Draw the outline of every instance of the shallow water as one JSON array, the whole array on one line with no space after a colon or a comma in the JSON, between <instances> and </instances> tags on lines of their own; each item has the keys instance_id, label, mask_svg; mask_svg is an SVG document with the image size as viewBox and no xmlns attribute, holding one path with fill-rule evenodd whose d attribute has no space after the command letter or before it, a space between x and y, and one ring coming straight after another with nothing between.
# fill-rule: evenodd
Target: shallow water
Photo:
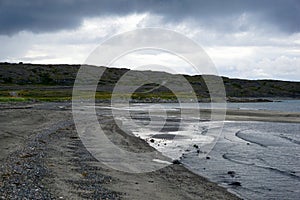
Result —
<instances>
[{"instance_id":1,"label":"shallow water","mask_svg":"<svg viewBox=\"0 0 300 200\"><path fill-rule=\"evenodd\" d=\"M194 171L209 178L209 179L229 188L243 197L249 199L298 199L300 195L300 139L298 134L300 131L300 125L296 124L261 122L225 122L222 135L212 151L209 154L212 159L206 160L204 159L200 160L192 156L183 159L183 163L190 167ZM240 182L242 186L229 186L234 182Z\"/></svg>"},{"instance_id":2,"label":"shallow water","mask_svg":"<svg viewBox=\"0 0 300 200\"><path fill-rule=\"evenodd\" d=\"M135 135L144 139L151 145L169 157L176 159L180 159L182 163L193 171L225 187L246 199L299 199L300 193L300 124L286 123L260 122L243 122L225 121L223 128L219 123L208 121L198 121L193 119L183 124L176 115L168 118L167 123L163 129L159 131L146 129L129 125L127 126ZM135 106L139 111L138 117L136 116L136 120L147 124L150 120L147 112L139 112L144 109L147 110L149 105L144 105L140 104ZM222 127L222 133L220 136L209 133L208 129L217 129ZM273 110L281 110L282 106L275 106L276 102L271 105L264 107ZM158 116L151 119L153 126L159 125L161 121ZM217 137L217 143L213 145L213 149L206 148L206 144L213 143ZM174 109L179 106L176 104L167 104L166 108ZM199 158L199 152L209 153L205 157ZM297 103L293 102L293 106L299 107L299 100ZM255 105L261 105L263 103L255 103ZM125 127L127 121L123 119ZM285 111L290 111L288 107ZM150 139L154 139L154 141L150 142Z\"/></svg>"},{"instance_id":3,"label":"shallow water","mask_svg":"<svg viewBox=\"0 0 300 200\"><path fill-rule=\"evenodd\" d=\"M268 102L262 102L242 103L227 103L226 105L228 109L232 109L251 110L269 110L287 112L300 112L300 100L280 100L282 101ZM213 106L209 103L199 103L199 107L208 109L212 107ZM180 106L186 108L195 108L195 104L193 103L184 103ZM172 103L164 103L166 104L162 104L166 107L173 108L177 108L176 104ZM133 104L138 107L141 106L151 106L151 104ZM217 103L213 104L217 107L220 105Z\"/></svg>"}]
</instances>

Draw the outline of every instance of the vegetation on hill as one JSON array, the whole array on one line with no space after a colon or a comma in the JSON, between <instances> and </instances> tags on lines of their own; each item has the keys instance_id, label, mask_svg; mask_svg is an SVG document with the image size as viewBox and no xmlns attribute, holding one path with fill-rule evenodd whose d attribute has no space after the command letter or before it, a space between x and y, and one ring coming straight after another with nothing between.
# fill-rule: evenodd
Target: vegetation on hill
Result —
<instances>
[{"instance_id":1,"label":"vegetation on hill","mask_svg":"<svg viewBox=\"0 0 300 200\"><path fill-rule=\"evenodd\" d=\"M72 87L76 78L80 65L54 65L24 64L0 63L0 100L5 101L7 98L18 101L31 99L48 101L65 100L70 100L72 96ZM300 82L294 82L274 80L254 80L234 79L222 76L228 100L233 100L236 98L300 98ZM132 99L140 100L152 98L152 102L158 99L174 100L174 95L167 87L158 87L159 84L150 83L152 79L159 80L157 77L166 77L170 83L176 85L179 75L174 75L163 72L141 71L131 71L127 74L130 80L126 85L132 85L137 84L142 80L149 79L149 83L142 86L132 95ZM96 99L108 100L115 85L123 75L129 71L128 69L110 68L106 68L99 82L96 95ZM202 75L193 76L183 75L193 88L199 100L210 98L209 92ZM152 92L144 92L149 90Z\"/></svg>"}]
</instances>

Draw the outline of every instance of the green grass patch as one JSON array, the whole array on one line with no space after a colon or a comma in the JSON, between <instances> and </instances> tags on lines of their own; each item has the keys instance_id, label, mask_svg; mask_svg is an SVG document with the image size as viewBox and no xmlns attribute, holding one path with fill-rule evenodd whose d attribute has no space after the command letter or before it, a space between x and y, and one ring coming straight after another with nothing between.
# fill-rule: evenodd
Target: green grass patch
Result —
<instances>
[{"instance_id":1,"label":"green grass patch","mask_svg":"<svg viewBox=\"0 0 300 200\"><path fill-rule=\"evenodd\" d=\"M55 90L47 89L33 89L31 90L5 91L0 91L0 102L25 101L47 101L51 102L60 101L72 101L72 89L59 89ZM131 94L124 93L114 94L112 98L128 99L133 98L131 99L141 100L154 98L155 99L174 100L178 98L171 92L158 92L150 93L136 92L131 95ZM78 98L88 98L86 99L94 98L97 100L111 100L112 96L111 92L106 92L102 91L102 92L99 91L95 93L90 91L82 91L78 96ZM181 94L177 94L181 98L191 98L192 95L184 92ZM17 96L11 97L12 92Z\"/></svg>"},{"instance_id":2,"label":"green grass patch","mask_svg":"<svg viewBox=\"0 0 300 200\"><path fill-rule=\"evenodd\" d=\"M29 101L29 99L20 97L0 97L0 102L20 102Z\"/></svg>"}]
</instances>

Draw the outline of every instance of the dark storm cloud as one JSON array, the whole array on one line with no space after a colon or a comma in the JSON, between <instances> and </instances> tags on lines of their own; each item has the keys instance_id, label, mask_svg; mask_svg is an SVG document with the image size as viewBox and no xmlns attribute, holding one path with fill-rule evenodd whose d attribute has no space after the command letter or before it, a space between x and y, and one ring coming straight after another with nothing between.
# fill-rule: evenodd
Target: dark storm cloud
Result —
<instances>
[{"instance_id":1,"label":"dark storm cloud","mask_svg":"<svg viewBox=\"0 0 300 200\"><path fill-rule=\"evenodd\" d=\"M274 27L288 33L300 32L300 0L294 0L219 0L221 1L212 0L208 1L194 0L150 0L146 1L136 0L115 0L113 1L107 0L28 0L28 1L0 0L0 34L9 35L25 30L36 32L44 32L75 28L79 26L84 18L88 17L103 16L120 16L132 13L142 13L147 12L163 16L164 22L179 22L186 19L190 19L203 24L213 26L217 29L223 25L224 31L231 31L232 27L227 25L229 21L235 19L239 16L244 13L250 14L252 23L259 24L261 23L265 25Z\"/></svg>"}]
</instances>

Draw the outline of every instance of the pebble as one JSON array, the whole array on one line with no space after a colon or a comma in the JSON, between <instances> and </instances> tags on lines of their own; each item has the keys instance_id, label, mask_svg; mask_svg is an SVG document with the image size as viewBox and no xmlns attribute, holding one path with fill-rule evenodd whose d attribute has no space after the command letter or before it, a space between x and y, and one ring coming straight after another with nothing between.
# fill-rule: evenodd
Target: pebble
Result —
<instances>
[{"instance_id":1,"label":"pebble","mask_svg":"<svg viewBox=\"0 0 300 200\"><path fill-rule=\"evenodd\" d=\"M233 171L228 171L227 174L228 174L232 177L233 177L237 174Z\"/></svg>"},{"instance_id":2,"label":"pebble","mask_svg":"<svg viewBox=\"0 0 300 200\"><path fill-rule=\"evenodd\" d=\"M241 183L237 181L235 182L229 183L229 185L236 186L241 186Z\"/></svg>"},{"instance_id":3,"label":"pebble","mask_svg":"<svg viewBox=\"0 0 300 200\"><path fill-rule=\"evenodd\" d=\"M178 160L173 160L173 162L171 163L176 164L180 164L182 163Z\"/></svg>"}]
</instances>

